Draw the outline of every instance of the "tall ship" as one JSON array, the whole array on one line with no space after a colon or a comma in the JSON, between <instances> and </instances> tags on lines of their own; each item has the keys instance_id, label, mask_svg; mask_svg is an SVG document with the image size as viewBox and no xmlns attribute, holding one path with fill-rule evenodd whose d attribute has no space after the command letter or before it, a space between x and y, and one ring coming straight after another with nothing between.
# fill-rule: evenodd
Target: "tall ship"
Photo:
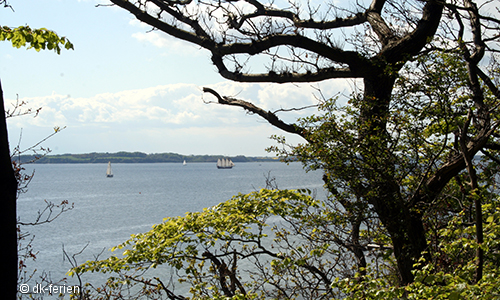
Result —
<instances>
[{"instance_id":1,"label":"tall ship","mask_svg":"<svg viewBox=\"0 0 500 300\"><path fill-rule=\"evenodd\" d=\"M220 169L231 169L235 164L230 160L232 159L226 158L221 158L223 159L218 159L217 164L217 168Z\"/></svg>"}]
</instances>

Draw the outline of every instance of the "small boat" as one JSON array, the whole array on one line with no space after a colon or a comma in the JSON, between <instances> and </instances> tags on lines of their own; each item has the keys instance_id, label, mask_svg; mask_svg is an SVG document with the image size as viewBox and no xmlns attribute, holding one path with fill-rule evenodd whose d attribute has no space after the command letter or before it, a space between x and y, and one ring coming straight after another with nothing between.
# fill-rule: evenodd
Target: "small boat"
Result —
<instances>
[{"instance_id":1,"label":"small boat","mask_svg":"<svg viewBox=\"0 0 500 300\"><path fill-rule=\"evenodd\" d=\"M186 161L184 159L183 164L183 166L187 165Z\"/></svg>"},{"instance_id":2,"label":"small boat","mask_svg":"<svg viewBox=\"0 0 500 300\"><path fill-rule=\"evenodd\" d=\"M230 160L232 159L226 158L221 158L223 159L218 159L217 164L217 168L220 169L231 169L231 168L236 165Z\"/></svg>"},{"instance_id":3,"label":"small boat","mask_svg":"<svg viewBox=\"0 0 500 300\"><path fill-rule=\"evenodd\" d=\"M111 162L108 162L108 165L106 173L106 177L113 177L113 174L111 168Z\"/></svg>"}]
</instances>

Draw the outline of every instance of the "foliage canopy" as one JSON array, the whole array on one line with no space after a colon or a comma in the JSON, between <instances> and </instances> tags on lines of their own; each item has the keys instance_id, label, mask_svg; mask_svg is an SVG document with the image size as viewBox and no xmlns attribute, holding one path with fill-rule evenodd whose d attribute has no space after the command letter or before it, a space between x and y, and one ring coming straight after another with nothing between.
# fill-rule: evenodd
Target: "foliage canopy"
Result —
<instances>
[{"instance_id":1,"label":"foliage canopy","mask_svg":"<svg viewBox=\"0 0 500 300\"><path fill-rule=\"evenodd\" d=\"M122 246L130 247L123 256L87 263L75 269L77 275L89 271L111 271L117 274L104 286L93 291L119 298L125 288L121 283L135 283L143 288L134 291L147 297L149 293L165 293L169 299L185 299L163 280L142 277L145 266L170 265L182 281L188 280L193 297L320 299L340 297L383 299L398 297L412 299L434 298L494 297L498 284L493 278L498 275L498 227L497 184L500 143L498 106L500 102L498 51L500 20L495 2L479 6L473 0L447 1L393 1L375 0L342 8L332 3L323 6L308 2L221 1L111 0L114 4L132 13L140 20L159 30L208 50L219 73L226 79L244 82L312 82L337 78L360 78L361 87L345 97L318 97L318 112L291 124L282 121L276 112L266 111L245 100L224 96L209 88L203 90L213 95L219 104L240 107L265 119L272 125L304 138L304 144L288 145L285 137L275 137L277 145L270 148L287 160L298 159L309 169L323 169L325 186L330 193L328 199L319 201L294 191L265 190L247 195L240 195L212 210L168 220L148 233L134 237ZM254 72L250 62L256 56L269 58L269 63ZM250 268L239 261L251 259ZM496 13L484 12L491 5ZM189 222L201 218L200 224Z\"/></svg>"}]
</instances>

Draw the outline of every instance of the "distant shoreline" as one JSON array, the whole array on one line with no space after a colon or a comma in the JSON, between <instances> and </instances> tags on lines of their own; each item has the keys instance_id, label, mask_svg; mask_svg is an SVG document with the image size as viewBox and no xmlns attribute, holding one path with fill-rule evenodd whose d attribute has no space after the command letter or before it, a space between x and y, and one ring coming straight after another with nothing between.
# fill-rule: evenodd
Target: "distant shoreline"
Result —
<instances>
[{"instance_id":1,"label":"distant shoreline","mask_svg":"<svg viewBox=\"0 0 500 300\"><path fill-rule=\"evenodd\" d=\"M185 160L187 163L194 162L200 162L215 163L220 158L224 157L229 158L234 162L277 162L281 160L276 157L257 157L240 155L236 156L210 155L185 155L174 153L160 153L148 154L140 152L130 152L102 153L92 152L94 153L78 154L70 154L46 155L41 157L36 155L23 155L13 158L21 163L32 162L39 164L43 164L62 163L66 164L75 163L106 163L108 162L115 163L181 163Z\"/></svg>"}]
</instances>

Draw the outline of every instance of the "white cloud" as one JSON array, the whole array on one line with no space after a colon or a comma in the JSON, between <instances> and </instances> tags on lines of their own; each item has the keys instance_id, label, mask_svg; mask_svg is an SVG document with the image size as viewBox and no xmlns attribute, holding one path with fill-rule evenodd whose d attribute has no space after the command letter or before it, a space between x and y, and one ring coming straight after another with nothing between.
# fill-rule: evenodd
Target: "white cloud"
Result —
<instances>
[{"instance_id":1,"label":"white cloud","mask_svg":"<svg viewBox=\"0 0 500 300\"><path fill-rule=\"evenodd\" d=\"M206 153L234 155L238 154L255 155L265 155L264 149L273 143L267 138L272 134L282 134L279 130L274 128L258 116L247 114L240 108L203 102L217 100L211 95L203 94L200 87L193 84L171 84L142 89L100 94L86 98L76 98L55 94L43 97L24 98L19 100L28 102L31 107L43 107L38 118L24 117L9 119L9 129L24 128L23 135L30 131L39 133L39 128L52 128L56 126L67 126L67 129L58 135L64 137L57 140L57 147L62 152L120 151L173 152L200 154ZM221 94L231 96L249 101L267 110L310 105L316 103L316 99L312 95L316 90L309 85L246 84L233 82L222 82L211 86ZM293 112L279 115L291 123L300 115L315 113L315 108L305 111ZM338 89L334 82L324 83L321 87L325 94L331 94Z\"/></svg>"}]
</instances>

